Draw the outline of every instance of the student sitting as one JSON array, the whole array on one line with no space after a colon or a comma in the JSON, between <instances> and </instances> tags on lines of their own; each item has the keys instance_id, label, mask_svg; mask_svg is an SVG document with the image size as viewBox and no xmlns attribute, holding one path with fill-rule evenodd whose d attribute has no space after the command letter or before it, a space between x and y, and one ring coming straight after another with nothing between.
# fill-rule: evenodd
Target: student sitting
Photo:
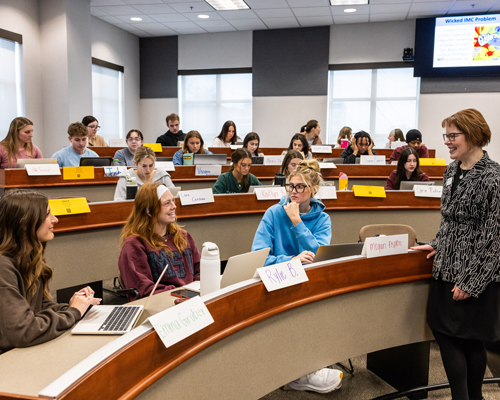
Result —
<instances>
[{"instance_id":1,"label":"student sitting","mask_svg":"<svg viewBox=\"0 0 500 400\"><path fill-rule=\"evenodd\" d=\"M319 137L321 130L321 129L317 120L310 120L307 124L302 126L300 132L304 134L308 142L309 146L316 145L321 145L322 141L320 137Z\"/></svg>"},{"instance_id":2,"label":"student sitting","mask_svg":"<svg viewBox=\"0 0 500 400\"><path fill-rule=\"evenodd\" d=\"M169 129L166 133L162 135L157 138L156 143L160 143L161 145L166 147L170 146L174 147L178 146L178 142L183 142L186 135L179 129L180 125L180 119L178 115L173 113L166 117L166 124Z\"/></svg>"},{"instance_id":3,"label":"student sitting","mask_svg":"<svg viewBox=\"0 0 500 400\"><path fill-rule=\"evenodd\" d=\"M340 130L339 134L335 148L341 148L341 140L344 139L351 141L352 139L353 134L352 133L352 129L349 127L345 126Z\"/></svg>"},{"instance_id":4,"label":"student sitting","mask_svg":"<svg viewBox=\"0 0 500 400\"><path fill-rule=\"evenodd\" d=\"M260 138L258 134L254 132L249 132L245 137L243 143L243 147L248 149L252 157L263 157L264 155L265 154L259 152L260 140Z\"/></svg>"},{"instance_id":5,"label":"student sitting","mask_svg":"<svg viewBox=\"0 0 500 400\"><path fill-rule=\"evenodd\" d=\"M402 151L398 161L397 170L391 172L391 174L388 179L385 188L387 190L399 190L401 181L422 181L429 182L429 177L426 173L422 173L419 168L419 157L417 151L412 147L407 147Z\"/></svg>"},{"instance_id":6,"label":"student sitting","mask_svg":"<svg viewBox=\"0 0 500 400\"><path fill-rule=\"evenodd\" d=\"M68 128L69 139L71 146L66 147L59 151L53 154L51 158L56 158L60 167L80 166L80 157L99 157L99 155L93 151L87 148L88 132L87 128L80 122L75 123L71 123Z\"/></svg>"},{"instance_id":7,"label":"student sitting","mask_svg":"<svg viewBox=\"0 0 500 400\"><path fill-rule=\"evenodd\" d=\"M122 231L120 242L122 247L118 263L121 276L127 288L135 288L139 294L138 299L150 294L163 270L167 268L166 272L159 283L155 293L161 293L190 283L200 278L200 254L196 247L194 239L176 223L176 206L172 195L166 186L159 182L144 184L139 190L135 199L133 209Z\"/></svg>"},{"instance_id":8,"label":"student sitting","mask_svg":"<svg viewBox=\"0 0 500 400\"><path fill-rule=\"evenodd\" d=\"M260 181L253 175L249 173L252 163L250 152L245 148L239 148L231 155L232 165L230 171L227 172L220 175L213 187L213 194L240 193L248 193L249 187L252 186L262 185Z\"/></svg>"},{"instance_id":9,"label":"student sitting","mask_svg":"<svg viewBox=\"0 0 500 400\"><path fill-rule=\"evenodd\" d=\"M203 139L201 135L198 131L193 130L188 132L184 139L183 148L177 151L173 156L173 165L183 165L183 154L187 153L198 154L214 154L207 149L204 149L204 143Z\"/></svg>"},{"instance_id":10,"label":"student sitting","mask_svg":"<svg viewBox=\"0 0 500 400\"><path fill-rule=\"evenodd\" d=\"M378 155L373 149L374 143L370 136L366 131L360 131L355 134L350 146L344 149L340 157L344 159L344 164L355 164L356 158L362 155Z\"/></svg>"},{"instance_id":11,"label":"student sitting","mask_svg":"<svg viewBox=\"0 0 500 400\"><path fill-rule=\"evenodd\" d=\"M300 133L296 133L292 138L289 145L288 149L284 150L281 155L286 155L289 150L295 150L301 152L304 156L304 160L312 160L312 154L310 151L310 147L308 142L305 136Z\"/></svg>"},{"instance_id":12,"label":"student sitting","mask_svg":"<svg viewBox=\"0 0 500 400\"><path fill-rule=\"evenodd\" d=\"M397 141L401 142L405 142L405 138L401 130L399 129L393 129L389 134L388 138L389 142L386 144L385 148L391 148L393 142L397 142Z\"/></svg>"},{"instance_id":13,"label":"student sitting","mask_svg":"<svg viewBox=\"0 0 500 400\"><path fill-rule=\"evenodd\" d=\"M132 129L127 133L126 138L127 147L119 150L115 152L114 159L119 161L114 161L114 165L121 166L134 166L133 158L137 149L142 146L143 140L143 135L140 130Z\"/></svg>"},{"instance_id":14,"label":"student sitting","mask_svg":"<svg viewBox=\"0 0 500 400\"><path fill-rule=\"evenodd\" d=\"M37 158L43 158L42 154L39 148L32 143L33 131L33 124L29 119L22 117L12 119L7 136L0 142L0 169L11 168L16 168L18 159Z\"/></svg>"},{"instance_id":15,"label":"student sitting","mask_svg":"<svg viewBox=\"0 0 500 400\"><path fill-rule=\"evenodd\" d=\"M108 145L105 141L103 137L97 134L97 132L100 128L98 121L95 117L89 115L82 118L82 123L87 127L88 131L88 147L108 147Z\"/></svg>"},{"instance_id":16,"label":"student sitting","mask_svg":"<svg viewBox=\"0 0 500 400\"><path fill-rule=\"evenodd\" d=\"M144 184L154 182L158 182L167 186L168 187L174 187L169 174L164 170L155 168L156 157L155 154L151 148L142 146L136 150L133 160L136 169L129 169L120 174L115 192L114 201L120 201L127 200L127 175L131 178L135 178L138 188Z\"/></svg>"},{"instance_id":17,"label":"student sitting","mask_svg":"<svg viewBox=\"0 0 500 400\"><path fill-rule=\"evenodd\" d=\"M395 148L390 157L389 162L391 163L398 160L402 151L408 146L413 147L417 152L419 158L429 158L429 152L427 147L422 144L422 136L421 132L416 129L412 129L407 132L406 137L406 141L407 145Z\"/></svg>"},{"instance_id":18,"label":"student sitting","mask_svg":"<svg viewBox=\"0 0 500 400\"><path fill-rule=\"evenodd\" d=\"M238 141L242 140L237 136L235 123L232 121L226 121L223 126L219 135L214 140L211 147L229 147L234 144Z\"/></svg>"},{"instance_id":19,"label":"student sitting","mask_svg":"<svg viewBox=\"0 0 500 400\"><path fill-rule=\"evenodd\" d=\"M301 162L296 170L290 173L286 186L288 195L282 198L279 203L270 207L265 213L255 235L252 247L252 251L270 247L270 252L265 265L270 265L297 259L304 263L312 263L319 245L330 245L331 235L331 219L324 211L325 205L314 197L322 184L319 163L315 160ZM341 387L342 371L324 368L289 383L290 387L297 390L311 390L323 393L327 393Z\"/></svg>"},{"instance_id":20,"label":"student sitting","mask_svg":"<svg viewBox=\"0 0 500 400\"><path fill-rule=\"evenodd\" d=\"M302 160L304 160L304 156L301 152L294 150L289 150L286 154L283 160L281 168L279 172L280 174L284 175L287 180L291 173L296 170Z\"/></svg>"},{"instance_id":21,"label":"student sitting","mask_svg":"<svg viewBox=\"0 0 500 400\"><path fill-rule=\"evenodd\" d=\"M13 190L5 193L0 199L0 281L0 354L14 348L33 346L54 339L77 322L83 315L89 306L99 304L100 299L94 298L92 289L87 287L74 294L68 304L59 304L53 301L48 287L53 271L46 263L45 258L46 243L54 238L53 227L58 221L51 212L47 197L41 193L31 190Z\"/></svg>"}]
</instances>

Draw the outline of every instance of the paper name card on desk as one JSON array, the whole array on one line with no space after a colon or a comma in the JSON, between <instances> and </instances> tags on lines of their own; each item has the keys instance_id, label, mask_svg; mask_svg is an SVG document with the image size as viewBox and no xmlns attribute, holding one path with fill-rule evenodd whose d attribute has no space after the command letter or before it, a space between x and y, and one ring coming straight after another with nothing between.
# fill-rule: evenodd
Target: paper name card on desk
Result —
<instances>
[{"instance_id":1,"label":"paper name card on desk","mask_svg":"<svg viewBox=\"0 0 500 400\"><path fill-rule=\"evenodd\" d=\"M126 139L124 138L112 138L110 139L109 140L109 146L112 147L127 147Z\"/></svg>"},{"instance_id":2,"label":"paper name card on desk","mask_svg":"<svg viewBox=\"0 0 500 400\"><path fill-rule=\"evenodd\" d=\"M264 156L264 165L281 165L283 161L284 156Z\"/></svg>"},{"instance_id":3,"label":"paper name card on desk","mask_svg":"<svg viewBox=\"0 0 500 400\"><path fill-rule=\"evenodd\" d=\"M195 176L217 176L221 174L221 165L196 165L195 168Z\"/></svg>"},{"instance_id":4,"label":"paper name card on desk","mask_svg":"<svg viewBox=\"0 0 500 400\"><path fill-rule=\"evenodd\" d=\"M414 189L415 197L427 197L440 198L442 197L442 193L443 187L441 186L418 185L414 185Z\"/></svg>"},{"instance_id":5,"label":"paper name card on desk","mask_svg":"<svg viewBox=\"0 0 500 400\"><path fill-rule=\"evenodd\" d=\"M354 193L354 196L361 197L373 197L386 198L386 195L385 188L381 186L370 186L354 185L353 184L352 189Z\"/></svg>"},{"instance_id":6,"label":"paper name card on desk","mask_svg":"<svg viewBox=\"0 0 500 400\"><path fill-rule=\"evenodd\" d=\"M86 198L71 198L69 199L49 199L49 203L51 210L52 214L56 216L76 214L87 213L91 212L88 204Z\"/></svg>"},{"instance_id":7,"label":"paper name card on desk","mask_svg":"<svg viewBox=\"0 0 500 400\"><path fill-rule=\"evenodd\" d=\"M241 145L230 145L231 150L235 150L243 147L242 143Z\"/></svg>"},{"instance_id":8,"label":"paper name card on desk","mask_svg":"<svg viewBox=\"0 0 500 400\"><path fill-rule=\"evenodd\" d=\"M361 155L360 158L360 165L384 165L386 164L386 160L385 156L381 155Z\"/></svg>"},{"instance_id":9,"label":"paper name card on desk","mask_svg":"<svg viewBox=\"0 0 500 400\"><path fill-rule=\"evenodd\" d=\"M446 160L443 158L420 158L419 160L420 166L446 166Z\"/></svg>"},{"instance_id":10,"label":"paper name card on desk","mask_svg":"<svg viewBox=\"0 0 500 400\"><path fill-rule=\"evenodd\" d=\"M400 235L395 235L374 237L366 238L365 241L362 252L362 255L367 256L367 258L390 255L401 254L408 253L408 234L402 234Z\"/></svg>"},{"instance_id":11,"label":"paper name card on desk","mask_svg":"<svg viewBox=\"0 0 500 400\"><path fill-rule=\"evenodd\" d=\"M92 166L85 166L81 167L63 167L63 179L65 180L88 179L94 179L94 167Z\"/></svg>"},{"instance_id":12,"label":"paper name card on desk","mask_svg":"<svg viewBox=\"0 0 500 400\"><path fill-rule=\"evenodd\" d=\"M199 296L197 296L148 318L149 321L152 325L162 341L167 348L199 331L214 322L214 320L206 306Z\"/></svg>"},{"instance_id":13,"label":"paper name card on desk","mask_svg":"<svg viewBox=\"0 0 500 400\"><path fill-rule=\"evenodd\" d=\"M256 194L258 200L278 200L282 198L282 197L286 195L286 191L284 187L280 186L275 186L277 187L265 187L261 188L257 187L253 189Z\"/></svg>"},{"instance_id":14,"label":"paper name card on desk","mask_svg":"<svg viewBox=\"0 0 500 400\"><path fill-rule=\"evenodd\" d=\"M391 142L391 149L396 149L397 147L401 147L406 145L406 142L396 141L395 142Z\"/></svg>"},{"instance_id":15,"label":"paper name card on desk","mask_svg":"<svg viewBox=\"0 0 500 400\"><path fill-rule=\"evenodd\" d=\"M331 146L313 145L311 147L311 152L314 153L325 153L330 154L332 153L332 149Z\"/></svg>"},{"instance_id":16,"label":"paper name card on desk","mask_svg":"<svg viewBox=\"0 0 500 400\"><path fill-rule=\"evenodd\" d=\"M320 169L328 169L337 168L335 164L332 162L321 162L319 163Z\"/></svg>"},{"instance_id":17,"label":"paper name card on desk","mask_svg":"<svg viewBox=\"0 0 500 400\"><path fill-rule=\"evenodd\" d=\"M213 194L212 189L206 188L208 189L201 189L185 191L181 191L178 193L182 206L208 203L214 203L214 198Z\"/></svg>"},{"instance_id":18,"label":"paper name card on desk","mask_svg":"<svg viewBox=\"0 0 500 400\"><path fill-rule=\"evenodd\" d=\"M337 199L336 191L336 187L334 186L320 186L318 193L314 196L316 198L321 200L324 199Z\"/></svg>"},{"instance_id":19,"label":"paper name card on desk","mask_svg":"<svg viewBox=\"0 0 500 400\"><path fill-rule=\"evenodd\" d=\"M28 175L31 176L57 175L61 175L60 168L58 164L26 164L25 167Z\"/></svg>"},{"instance_id":20,"label":"paper name card on desk","mask_svg":"<svg viewBox=\"0 0 500 400\"><path fill-rule=\"evenodd\" d=\"M144 146L151 148L155 153L160 153L162 152L162 148L161 143L143 143L143 147Z\"/></svg>"},{"instance_id":21,"label":"paper name card on desk","mask_svg":"<svg viewBox=\"0 0 500 400\"><path fill-rule=\"evenodd\" d=\"M256 274L259 275L266 288L269 292L308 281L307 275L299 259L293 260L257 269Z\"/></svg>"},{"instance_id":22,"label":"paper name card on desk","mask_svg":"<svg viewBox=\"0 0 500 400\"><path fill-rule=\"evenodd\" d=\"M175 167L172 161L162 161L158 162L159 161L155 162L155 166L158 168L160 168L166 171L175 171Z\"/></svg>"},{"instance_id":23,"label":"paper name card on desk","mask_svg":"<svg viewBox=\"0 0 500 400\"><path fill-rule=\"evenodd\" d=\"M107 166L109 167L104 167L104 176L107 177L114 177L119 175L123 172L127 170L127 166Z\"/></svg>"}]
</instances>

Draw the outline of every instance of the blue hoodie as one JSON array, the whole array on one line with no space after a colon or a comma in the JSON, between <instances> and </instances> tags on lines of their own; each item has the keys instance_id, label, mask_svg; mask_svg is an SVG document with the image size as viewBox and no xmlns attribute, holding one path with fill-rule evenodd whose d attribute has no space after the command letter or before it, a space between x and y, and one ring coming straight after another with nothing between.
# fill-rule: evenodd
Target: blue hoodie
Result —
<instances>
[{"instance_id":1,"label":"blue hoodie","mask_svg":"<svg viewBox=\"0 0 500 400\"><path fill-rule=\"evenodd\" d=\"M294 227L283 206L288 203L287 196L281 198L280 202L267 210L256 232L252 246L252 251L254 251L270 247L270 252L265 264L266 266L283 262L289 261L294 257L306 250L316 253L319 246L324 245L329 245L331 240L331 221L329 215L324 212L325 207L323 203L313 197L311 200L311 208L308 213L301 215L302 222Z\"/></svg>"}]
</instances>

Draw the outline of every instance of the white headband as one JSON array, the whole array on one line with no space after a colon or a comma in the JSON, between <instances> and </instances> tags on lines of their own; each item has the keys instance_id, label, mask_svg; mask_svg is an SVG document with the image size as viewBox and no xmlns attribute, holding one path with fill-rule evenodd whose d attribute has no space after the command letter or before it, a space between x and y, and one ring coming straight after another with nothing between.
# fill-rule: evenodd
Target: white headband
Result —
<instances>
[{"instance_id":1,"label":"white headband","mask_svg":"<svg viewBox=\"0 0 500 400\"><path fill-rule=\"evenodd\" d=\"M161 185L157 187L157 192L158 200L161 200L161 197L169 190L165 185ZM149 208L147 208L146 211L147 214L149 214Z\"/></svg>"}]
</instances>

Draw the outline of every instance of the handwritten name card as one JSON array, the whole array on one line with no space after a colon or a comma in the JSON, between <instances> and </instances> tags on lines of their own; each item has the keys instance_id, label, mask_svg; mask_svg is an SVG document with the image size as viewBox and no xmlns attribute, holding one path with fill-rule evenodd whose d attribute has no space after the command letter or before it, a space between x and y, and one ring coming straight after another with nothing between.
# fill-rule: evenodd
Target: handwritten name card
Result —
<instances>
[{"instance_id":1,"label":"handwritten name card","mask_svg":"<svg viewBox=\"0 0 500 400\"><path fill-rule=\"evenodd\" d=\"M320 169L326 169L337 168L335 164L332 162L321 162L319 163Z\"/></svg>"},{"instance_id":2,"label":"handwritten name card","mask_svg":"<svg viewBox=\"0 0 500 400\"><path fill-rule=\"evenodd\" d=\"M283 161L284 156L264 156L264 165L281 165Z\"/></svg>"},{"instance_id":3,"label":"handwritten name card","mask_svg":"<svg viewBox=\"0 0 500 400\"><path fill-rule=\"evenodd\" d=\"M332 149L331 146L324 146L318 145L314 145L312 146L311 147L311 152L316 153L325 153L330 154L332 153Z\"/></svg>"},{"instance_id":4,"label":"handwritten name card","mask_svg":"<svg viewBox=\"0 0 500 400\"><path fill-rule=\"evenodd\" d=\"M154 163L156 167L162 169L166 171L175 171L175 167L172 161L162 161L158 162L158 161Z\"/></svg>"},{"instance_id":5,"label":"handwritten name card","mask_svg":"<svg viewBox=\"0 0 500 400\"><path fill-rule=\"evenodd\" d=\"M391 142L391 149L397 149L395 148L400 147L406 145L406 142L396 141L395 142Z\"/></svg>"},{"instance_id":6,"label":"handwritten name card","mask_svg":"<svg viewBox=\"0 0 500 400\"><path fill-rule=\"evenodd\" d=\"M196 165L195 168L195 176L211 176L215 175L217 176L221 174L221 165Z\"/></svg>"},{"instance_id":7,"label":"handwritten name card","mask_svg":"<svg viewBox=\"0 0 500 400\"><path fill-rule=\"evenodd\" d=\"M365 255L369 258L382 256L399 254L403 254L408 252L408 234L404 234L400 235L395 235L366 238L361 255Z\"/></svg>"},{"instance_id":8,"label":"handwritten name card","mask_svg":"<svg viewBox=\"0 0 500 400\"><path fill-rule=\"evenodd\" d=\"M414 185L414 191L415 197L427 197L440 198L442 197L442 193L443 187L441 186L418 185Z\"/></svg>"},{"instance_id":9,"label":"handwritten name card","mask_svg":"<svg viewBox=\"0 0 500 400\"><path fill-rule=\"evenodd\" d=\"M126 139L124 138L112 138L110 139L109 140L109 146L112 147L127 147Z\"/></svg>"},{"instance_id":10,"label":"handwritten name card","mask_svg":"<svg viewBox=\"0 0 500 400\"><path fill-rule=\"evenodd\" d=\"M286 195L286 191L284 187L280 186L270 188L270 187L259 188L255 188L254 191L256 193L258 201L259 200L278 200L282 198L282 197Z\"/></svg>"},{"instance_id":11,"label":"handwritten name card","mask_svg":"<svg viewBox=\"0 0 500 400\"><path fill-rule=\"evenodd\" d=\"M235 149L241 148L244 146L242 145L230 145L230 148L233 150L237 150Z\"/></svg>"},{"instance_id":12,"label":"handwritten name card","mask_svg":"<svg viewBox=\"0 0 500 400\"><path fill-rule=\"evenodd\" d=\"M308 281L307 275L299 259L289 261L261 268L258 268L256 272L260 277L266 288L269 292Z\"/></svg>"},{"instance_id":13,"label":"handwritten name card","mask_svg":"<svg viewBox=\"0 0 500 400\"><path fill-rule=\"evenodd\" d=\"M127 166L111 166L109 167L104 167L104 176L107 177L113 177L117 176L121 173L127 170Z\"/></svg>"},{"instance_id":14,"label":"handwritten name card","mask_svg":"<svg viewBox=\"0 0 500 400\"><path fill-rule=\"evenodd\" d=\"M211 189L196 189L198 190L180 191L178 193L182 206L208 203L214 203L214 197Z\"/></svg>"},{"instance_id":15,"label":"handwritten name card","mask_svg":"<svg viewBox=\"0 0 500 400\"><path fill-rule=\"evenodd\" d=\"M58 164L26 164L25 167L28 175L31 176L56 175L61 175L60 168Z\"/></svg>"},{"instance_id":16,"label":"handwritten name card","mask_svg":"<svg viewBox=\"0 0 500 400\"><path fill-rule=\"evenodd\" d=\"M214 320L201 298L198 296L172 307L167 309L153 316L148 318L161 340L167 348L199 331L214 322Z\"/></svg>"},{"instance_id":17,"label":"handwritten name card","mask_svg":"<svg viewBox=\"0 0 500 400\"><path fill-rule=\"evenodd\" d=\"M334 186L320 186L318 193L313 197L320 199L320 200L325 199L337 199L336 191L336 187Z\"/></svg>"},{"instance_id":18,"label":"handwritten name card","mask_svg":"<svg viewBox=\"0 0 500 400\"><path fill-rule=\"evenodd\" d=\"M361 155L360 158L360 164L363 165L385 165L386 161L385 156L381 155L382 156L376 155L372 155L374 156L368 155Z\"/></svg>"},{"instance_id":19,"label":"handwritten name card","mask_svg":"<svg viewBox=\"0 0 500 400\"><path fill-rule=\"evenodd\" d=\"M89 179L94 179L94 167L92 166L84 166L82 167L63 167L63 180Z\"/></svg>"},{"instance_id":20,"label":"handwritten name card","mask_svg":"<svg viewBox=\"0 0 500 400\"><path fill-rule=\"evenodd\" d=\"M86 198L73 198L69 199L49 199L49 203L51 210L52 214L56 216L86 213L89 213L90 211Z\"/></svg>"}]
</instances>

